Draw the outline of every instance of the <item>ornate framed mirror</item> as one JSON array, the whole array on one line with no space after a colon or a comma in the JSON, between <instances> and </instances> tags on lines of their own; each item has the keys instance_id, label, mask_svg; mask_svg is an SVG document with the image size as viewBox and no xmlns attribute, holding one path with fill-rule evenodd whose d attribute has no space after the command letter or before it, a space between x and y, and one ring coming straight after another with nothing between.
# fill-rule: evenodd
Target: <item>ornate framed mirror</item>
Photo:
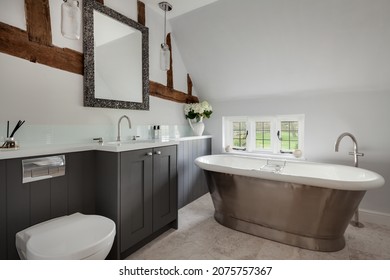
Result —
<instances>
[{"instance_id":1,"label":"ornate framed mirror","mask_svg":"<svg viewBox=\"0 0 390 280\"><path fill-rule=\"evenodd\" d=\"M149 110L149 49L148 28L105 6L94 0L84 0L83 11L83 38L84 60L84 106L91 107L143 110Z\"/></svg>"}]
</instances>

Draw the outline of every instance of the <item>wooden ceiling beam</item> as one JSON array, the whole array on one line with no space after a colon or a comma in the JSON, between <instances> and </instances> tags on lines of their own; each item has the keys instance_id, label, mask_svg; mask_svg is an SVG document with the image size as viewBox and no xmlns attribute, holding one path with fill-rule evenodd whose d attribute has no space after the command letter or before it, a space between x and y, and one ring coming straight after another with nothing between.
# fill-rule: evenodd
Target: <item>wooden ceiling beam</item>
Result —
<instances>
[{"instance_id":1,"label":"wooden ceiling beam","mask_svg":"<svg viewBox=\"0 0 390 280\"><path fill-rule=\"evenodd\" d=\"M52 46L52 41L51 24L50 15L49 0L25 0L25 6L26 24L28 36L30 41L39 43L48 46Z\"/></svg>"},{"instance_id":2,"label":"wooden ceiling beam","mask_svg":"<svg viewBox=\"0 0 390 280\"><path fill-rule=\"evenodd\" d=\"M53 46L49 46L36 42L30 40L27 32L15 27L0 22L0 37L2 38L0 41L0 51L4 53L28 60L32 62L42 64L59 69L82 75L83 73L83 55L76 51L64 48L60 48Z\"/></svg>"},{"instance_id":3,"label":"wooden ceiling beam","mask_svg":"<svg viewBox=\"0 0 390 280\"><path fill-rule=\"evenodd\" d=\"M137 3L137 10L138 14L137 19L138 23L142 24L142 25L146 26L146 19L145 4L141 1L138 0Z\"/></svg>"},{"instance_id":4,"label":"wooden ceiling beam","mask_svg":"<svg viewBox=\"0 0 390 280\"><path fill-rule=\"evenodd\" d=\"M166 86L156 82L150 81L150 88L149 92L151 96L159 97L160 98L167 100L174 101L180 103L199 103L199 99L197 97L189 95L183 92L173 89L171 89Z\"/></svg>"}]
</instances>

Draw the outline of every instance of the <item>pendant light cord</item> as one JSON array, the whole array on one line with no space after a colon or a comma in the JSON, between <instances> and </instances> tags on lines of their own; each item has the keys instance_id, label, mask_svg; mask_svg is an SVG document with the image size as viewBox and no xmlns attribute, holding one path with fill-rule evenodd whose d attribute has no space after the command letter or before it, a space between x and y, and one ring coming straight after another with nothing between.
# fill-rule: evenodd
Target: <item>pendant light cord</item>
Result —
<instances>
[{"instance_id":1,"label":"pendant light cord","mask_svg":"<svg viewBox=\"0 0 390 280\"><path fill-rule=\"evenodd\" d=\"M167 10L166 12L167 7L165 7L164 12L164 41L163 39L164 43L164 48L166 45L166 14Z\"/></svg>"},{"instance_id":2,"label":"pendant light cord","mask_svg":"<svg viewBox=\"0 0 390 280\"><path fill-rule=\"evenodd\" d=\"M167 43L166 45L167 38L166 40L167 34L167 12L172 10L172 6L167 2L161 2L157 5L164 11L164 26L163 43L161 45L162 48L167 49Z\"/></svg>"}]
</instances>

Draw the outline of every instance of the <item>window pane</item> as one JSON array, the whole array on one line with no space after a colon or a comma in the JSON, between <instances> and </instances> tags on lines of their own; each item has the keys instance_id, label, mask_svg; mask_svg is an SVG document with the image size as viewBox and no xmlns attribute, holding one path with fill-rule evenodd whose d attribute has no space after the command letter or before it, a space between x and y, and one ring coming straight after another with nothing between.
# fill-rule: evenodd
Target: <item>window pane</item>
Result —
<instances>
[{"instance_id":1,"label":"window pane","mask_svg":"<svg viewBox=\"0 0 390 280\"><path fill-rule=\"evenodd\" d=\"M298 149L298 141L291 141L290 144L291 149L293 150Z\"/></svg>"},{"instance_id":2,"label":"window pane","mask_svg":"<svg viewBox=\"0 0 390 280\"><path fill-rule=\"evenodd\" d=\"M270 138L270 122L256 122L256 149L270 149L271 145Z\"/></svg>"},{"instance_id":3,"label":"window pane","mask_svg":"<svg viewBox=\"0 0 390 280\"><path fill-rule=\"evenodd\" d=\"M282 121L281 126L282 131L288 131L289 129L289 122L283 122Z\"/></svg>"},{"instance_id":4,"label":"window pane","mask_svg":"<svg viewBox=\"0 0 390 280\"><path fill-rule=\"evenodd\" d=\"M281 124L281 147L282 151L292 151L298 148L298 129L299 125L297 121L282 121Z\"/></svg>"},{"instance_id":5,"label":"window pane","mask_svg":"<svg viewBox=\"0 0 390 280\"><path fill-rule=\"evenodd\" d=\"M282 151L288 151L289 149L289 142L285 141L282 141L281 146Z\"/></svg>"},{"instance_id":6,"label":"window pane","mask_svg":"<svg viewBox=\"0 0 390 280\"><path fill-rule=\"evenodd\" d=\"M233 146L239 148L246 148L246 141L247 133L246 122L233 122Z\"/></svg>"}]
</instances>

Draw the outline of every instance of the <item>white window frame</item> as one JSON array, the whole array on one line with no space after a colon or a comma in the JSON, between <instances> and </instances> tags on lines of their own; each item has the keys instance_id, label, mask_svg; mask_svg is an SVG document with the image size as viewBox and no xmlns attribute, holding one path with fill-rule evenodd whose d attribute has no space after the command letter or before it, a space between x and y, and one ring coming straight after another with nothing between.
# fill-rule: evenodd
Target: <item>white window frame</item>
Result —
<instances>
[{"instance_id":1,"label":"white window frame","mask_svg":"<svg viewBox=\"0 0 390 280\"><path fill-rule=\"evenodd\" d=\"M281 131L281 123L284 121L297 121L298 123L298 149L302 151L304 150L304 115L279 115L281 116L277 116L277 125L275 134L277 131ZM280 155L281 151L281 141L277 141L278 145L277 148L277 152L278 150Z\"/></svg>"},{"instance_id":2,"label":"white window frame","mask_svg":"<svg viewBox=\"0 0 390 280\"><path fill-rule=\"evenodd\" d=\"M223 134L222 140L223 150L236 153L242 153L249 154L247 153L262 155L272 155L288 157L294 157L289 153L281 153L281 142L277 137L277 131L281 131L281 121L298 121L298 149L304 152L304 124L305 116L302 114L295 114L293 115L285 115L263 116L229 116L223 117L222 136ZM271 149L256 149L256 122L270 122L271 128ZM247 146L245 151L236 150L232 150L233 146L233 122L246 122L247 130L248 128Z\"/></svg>"},{"instance_id":3,"label":"white window frame","mask_svg":"<svg viewBox=\"0 0 390 280\"><path fill-rule=\"evenodd\" d=\"M229 146L233 148L234 147L233 142L233 122L246 122L247 129L248 127L248 118L246 117L236 117L232 118L228 117L223 117L223 142L227 141ZM249 134L248 137L249 139ZM226 131L226 135L225 133Z\"/></svg>"},{"instance_id":4,"label":"white window frame","mask_svg":"<svg viewBox=\"0 0 390 280\"><path fill-rule=\"evenodd\" d=\"M266 117L253 117L249 118L250 124L250 131L248 134L248 139L250 134L250 136L251 136L249 141L251 142L251 147L250 151L253 152L269 153L273 153L275 149L276 131L274 131L275 125L275 119L269 116L264 116ZM270 149L257 149L256 146L256 123L258 122L270 122L271 130L270 128L271 138L271 145Z\"/></svg>"}]
</instances>

